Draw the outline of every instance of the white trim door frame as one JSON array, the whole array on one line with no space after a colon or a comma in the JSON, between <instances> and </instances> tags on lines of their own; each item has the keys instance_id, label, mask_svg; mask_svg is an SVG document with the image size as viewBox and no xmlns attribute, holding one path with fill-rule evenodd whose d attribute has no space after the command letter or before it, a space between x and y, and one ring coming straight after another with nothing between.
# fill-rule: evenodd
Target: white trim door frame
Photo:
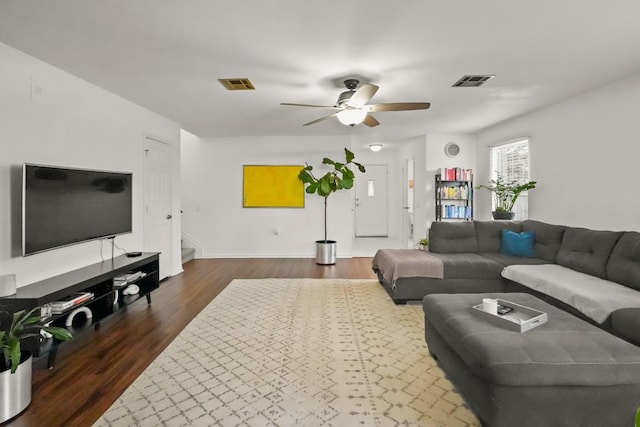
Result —
<instances>
[{"instance_id":1,"label":"white trim door frame","mask_svg":"<svg viewBox=\"0 0 640 427\"><path fill-rule=\"evenodd\" d=\"M144 251L149 252L160 252L159 280L168 277L171 270L172 238L172 224L171 203L172 199L171 188L171 146L164 142L146 136L144 144L144 236Z\"/></svg>"}]
</instances>

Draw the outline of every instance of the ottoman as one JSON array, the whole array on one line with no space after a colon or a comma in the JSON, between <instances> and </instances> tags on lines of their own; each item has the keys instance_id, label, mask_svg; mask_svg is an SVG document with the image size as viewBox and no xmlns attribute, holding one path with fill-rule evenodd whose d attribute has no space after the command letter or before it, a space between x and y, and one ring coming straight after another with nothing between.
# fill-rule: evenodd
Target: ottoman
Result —
<instances>
[{"instance_id":1,"label":"ottoman","mask_svg":"<svg viewBox=\"0 0 640 427\"><path fill-rule=\"evenodd\" d=\"M492 427L513 426L599 426L633 426L636 411L640 405L640 348L633 345L528 294L520 293L477 294L438 294L426 296L423 301L425 317L425 338L430 351L448 377L484 425ZM472 306L480 303L483 297L499 298L548 313L548 322L525 333L520 333L495 325L472 311Z\"/></svg>"}]
</instances>

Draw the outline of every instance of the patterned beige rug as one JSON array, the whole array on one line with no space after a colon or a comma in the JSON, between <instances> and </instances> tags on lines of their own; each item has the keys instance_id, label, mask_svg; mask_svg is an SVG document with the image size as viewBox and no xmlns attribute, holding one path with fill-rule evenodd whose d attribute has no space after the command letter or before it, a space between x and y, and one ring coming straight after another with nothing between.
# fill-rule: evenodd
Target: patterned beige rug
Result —
<instances>
[{"instance_id":1,"label":"patterned beige rug","mask_svg":"<svg viewBox=\"0 0 640 427\"><path fill-rule=\"evenodd\" d=\"M99 426L443 426L479 426L478 421L466 407L429 354L424 341L424 323L421 305L395 306L375 280L266 279L261 280L235 280L198 315L95 424Z\"/></svg>"}]
</instances>

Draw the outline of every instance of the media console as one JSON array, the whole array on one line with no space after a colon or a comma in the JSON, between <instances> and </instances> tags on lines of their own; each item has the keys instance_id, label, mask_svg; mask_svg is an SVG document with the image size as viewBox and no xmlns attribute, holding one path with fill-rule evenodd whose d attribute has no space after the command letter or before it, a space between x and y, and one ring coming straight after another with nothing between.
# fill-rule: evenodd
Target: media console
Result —
<instances>
[{"instance_id":1,"label":"media console","mask_svg":"<svg viewBox=\"0 0 640 427\"><path fill-rule=\"evenodd\" d=\"M98 263L18 288L16 294L0 299L0 309L12 313L37 307L48 307L52 302L64 299L75 293L82 292L93 293L93 298L73 306L60 313L54 313L43 321L54 326L67 327L75 336L92 326L97 329L102 321L143 297L147 298L147 303L151 304L151 292L159 287L159 253L143 253L139 256L132 258L124 255ZM48 368L53 366L60 342L52 338L36 338L25 341L23 347L33 353L34 358L48 354ZM114 278L138 272L137 278L125 284L114 280ZM135 284L139 291L134 294L123 293L129 284Z\"/></svg>"}]
</instances>

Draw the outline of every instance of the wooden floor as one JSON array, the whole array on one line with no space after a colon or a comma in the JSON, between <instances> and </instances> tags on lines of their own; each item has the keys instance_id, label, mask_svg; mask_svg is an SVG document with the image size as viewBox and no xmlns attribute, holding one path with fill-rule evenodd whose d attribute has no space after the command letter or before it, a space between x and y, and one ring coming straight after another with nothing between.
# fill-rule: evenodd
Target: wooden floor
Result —
<instances>
[{"instance_id":1,"label":"wooden floor","mask_svg":"<svg viewBox=\"0 0 640 427\"><path fill-rule=\"evenodd\" d=\"M193 260L184 265L184 272L164 281L152 295L152 304L148 306L145 300L141 300L104 322L97 331L89 330L60 347L57 362L52 370L46 369L44 357L34 363L32 403L24 413L5 425L10 426L48 427L63 426L91 426L98 418L195 316L235 278L323 278L374 279L375 275L371 269L371 258L338 259L335 266L318 266L313 259L213 259Z\"/></svg>"}]
</instances>

